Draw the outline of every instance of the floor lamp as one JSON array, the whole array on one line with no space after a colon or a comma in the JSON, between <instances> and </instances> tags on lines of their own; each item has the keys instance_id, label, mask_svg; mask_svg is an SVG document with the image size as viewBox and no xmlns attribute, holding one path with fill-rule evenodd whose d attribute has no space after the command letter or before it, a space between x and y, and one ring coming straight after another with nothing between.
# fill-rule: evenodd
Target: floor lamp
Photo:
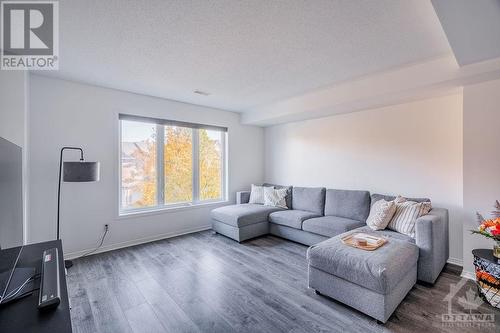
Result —
<instances>
[{"instance_id":1,"label":"floor lamp","mask_svg":"<svg viewBox=\"0 0 500 333\"><path fill-rule=\"evenodd\" d=\"M61 177L63 182L92 182L99 181L100 175L100 167L99 162L85 162L83 149L78 147L63 147L60 152L59 170L58 193L57 218L57 239L60 240L60 213L61 191ZM76 150L80 151L80 160L75 162L63 162L63 154L65 150ZM73 264L71 260L65 260L65 267L70 268Z\"/></svg>"}]
</instances>

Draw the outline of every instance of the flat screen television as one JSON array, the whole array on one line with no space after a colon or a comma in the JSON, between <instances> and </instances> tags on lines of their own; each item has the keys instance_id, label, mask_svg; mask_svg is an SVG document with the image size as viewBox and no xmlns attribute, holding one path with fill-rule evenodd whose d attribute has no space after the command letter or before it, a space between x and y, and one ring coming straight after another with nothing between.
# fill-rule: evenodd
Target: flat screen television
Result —
<instances>
[{"instance_id":1,"label":"flat screen television","mask_svg":"<svg viewBox=\"0 0 500 333\"><path fill-rule=\"evenodd\" d=\"M5 139L0 137L0 250L23 245L23 198L22 193L23 189L22 182L22 148Z\"/></svg>"},{"instance_id":2,"label":"flat screen television","mask_svg":"<svg viewBox=\"0 0 500 333\"><path fill-rule=\"evenodd\" d=\"M22 169L22 148L5 139L0 137L0 253L0 305L6 304L19 298L28 295L32 289L35 268L31 267L19 267L18 263L22 255L23 246L23 222Z\"/></svg>"}]
</instances>

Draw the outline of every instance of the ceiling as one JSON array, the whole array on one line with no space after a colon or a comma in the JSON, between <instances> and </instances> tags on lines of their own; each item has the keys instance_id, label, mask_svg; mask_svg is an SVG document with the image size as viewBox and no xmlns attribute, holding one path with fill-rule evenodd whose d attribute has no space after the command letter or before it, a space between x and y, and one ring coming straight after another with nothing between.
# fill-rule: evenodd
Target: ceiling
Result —
<instances>
[{"instance_id":1,"label":"ceiling","mask_svg":"<svg viewBox=\"0 0 500 333\"><path fill-rule=\"evenodd\" d=\"M257 107L348 80L451 54L451 49L430 0L355 0L350 1L330 0L301 1L297 0L278 1L262 0L244 1L222 0L179 0L175 1L155 0L142 1L132 0L60 0L60 70L40 74L239 112L250 112ZM194 95L193 90L209 92L209 96Z\"/></svg>"},{"instance_id":2,"label":"ceiling","mask_svg":"<svg viewBox=\"0 0 500 333\"><path fill-rule=\"evenodd\" d=\"M483 0L479 1L461 0L432 0L432 3L449 40L455 56L459 64L463 66L493 58L500 57L500 0Z\"/></svg>"}]
</instances>

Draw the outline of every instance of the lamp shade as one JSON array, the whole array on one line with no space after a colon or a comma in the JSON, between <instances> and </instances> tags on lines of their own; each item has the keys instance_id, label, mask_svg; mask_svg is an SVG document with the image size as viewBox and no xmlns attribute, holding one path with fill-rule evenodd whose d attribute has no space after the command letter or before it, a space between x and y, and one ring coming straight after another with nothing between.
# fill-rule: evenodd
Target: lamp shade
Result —
<instances>
[{"instance_id":1,"label":"lamp shade","mask_svg":"<svg viewBox=\"0 0 500 333\"><path fill-rule=\"evenodd\" d=\"M63 182L90 182L99 181L100 175L100 166L99 162L86 162L81 161L77 162L63 162Z\"/></svg>"}]
</instances>

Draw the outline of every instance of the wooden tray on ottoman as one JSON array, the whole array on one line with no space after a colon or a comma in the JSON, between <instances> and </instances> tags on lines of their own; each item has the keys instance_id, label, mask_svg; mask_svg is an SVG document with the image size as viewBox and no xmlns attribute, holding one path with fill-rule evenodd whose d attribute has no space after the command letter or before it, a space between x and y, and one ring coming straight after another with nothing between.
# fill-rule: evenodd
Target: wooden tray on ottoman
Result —
<instances>
[{"instance_id":1,"label":"wooden tray on ottoman","mask_svg":"<svg viewBox=\"0 0 500 333\"><path fill-rule=\"evenodd\" d=\"M347 245L353 247L369 251L374 251L389 241L385 238L371 235L364 233L354 233L349 235L348 235L341 238L342 242ZM367 245L362 245L358 244L356 240L356 236L363 238L367 240Z\"/></svg>"}]
</instances>

